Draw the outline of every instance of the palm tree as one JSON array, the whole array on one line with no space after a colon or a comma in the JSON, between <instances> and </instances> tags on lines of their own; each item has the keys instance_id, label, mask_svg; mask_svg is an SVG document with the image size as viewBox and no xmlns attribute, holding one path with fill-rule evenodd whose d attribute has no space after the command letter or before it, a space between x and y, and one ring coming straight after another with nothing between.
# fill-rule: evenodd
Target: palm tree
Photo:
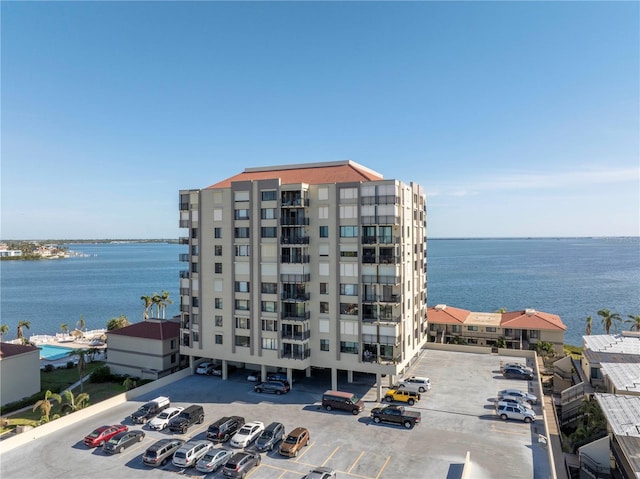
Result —
<instances>
[{"instance_id":1,"label":"palm tree","mask_svg":"<svg viewBox=\"0 0 640 479\"><path fill-rule=\"evenodd\" d=\"M152 302L154 306L155 304L156 310L156 318L160 318L160 304L162 301L162 297L156 292L155 291L152 297Z\"/></svg>"},{"instance_id":2,"label":"palm tree","mask_svg":"<svg viewBox=\"0 0 640 479\"><path fill-rule=\"evenodd\" d=\"M76 327L76 331L79 331L79 336L83 338L84 334L81 330L85 328L85 321L82 314L80 317L75 326Z\"/></svg>"},{"instance_id":3,"label":"palm tree","mask_svg":"<svg viewBox=\"0 0 640 479\"><path fill-rule=\"evenodd\" d=\"M62 332L65 336L69 331L69 325L66 323L62 323L60 326L61 333Z\"/></svg>"},{"instance_id":4,"label":"palm tree","mask_svg":"<svg viewBox=\"0 0 640 479\"><path fill-rule=\"evenodd\" d=\"M139 298L143 301L144 305L143 320L147 320L149 317L149 311L154 303L153 302L153 298L150 296L146 295Z\"/></svg>"},{"instance_id":5,"label":"palm tree","mask_svg":"<svg viewBox=\"0 0 640 479\"><path fill-rule=\"evenodd\" d=\"M625 320L625 323L631 323L630 331L635 331L633 330L640 332L640 315L628 315L629 320Z\"/></svg>"},{"instance_id":6,"label":"palm tree","mask_svg":"<svg viewBox=\"0 0 640 479\"><path fill-rule=\"evenodd\" d=\"M86 368L86 355L88 351L84 349L75 349L71 351L71 356L77 356L78 360L78 364L77 364L80 380L80 391L83 392L83 378L84 372Z\"/></svg>"},{"instance_id":7,"label":"palm tree","mask_svg":"<svg viewBox=\"0 0 640 479\"><path fill-rule=\"evenodd\" d=\"M23 328L30 329L31 323L28 321L24 320L20 320L18 323L17 328L17 338L21 340L23 340L24 339Z\"/></svg>"},{"instance_id":8,"label":"palm tree","mask_svg":"<svg viewBox=\"0 0 640 479\"><path fill-rule=\"evenodd\" d=\"M586 335L591 335L592 329L592 317L590 316L589 315L586 319L586 325L587 323L586 330Z\"/></svg>"},{"instance_id":9,"label":"palm tree","mask_svg":"<svg viewBox=\"0 0 640 479\"><path fill-rule=\"evenodd\" d=\"M43 399L36 402L31 411L35 411L36 409L40 409L42 415L41 420L44 422L49 422L50 414L52 408L51 399L58 401L60 404L61 400L61 396L59 394L53 393L49 390L47 390Z\"/></svg>"},{"instance_id":10,"label":"palm tree","mask_svg":"<svg viewBox=\"0 0 640 479\"><path fill-rule=\"evenodd\" d=\"M62 398L61 411L64 414L68 414L75 411L83 408L87 406L89 402L90 396L88 393L81 393L75 396L71 390L66 390L61 393Z\"/></svg>"},{"instance_id":11,"label":"palm tree","mask_svg":"<svg viewBox=\"0 0 640 479\"><path fill-rule=\"evenodd\" d=\"M496 339L495 346L496 347L504 349L508 347L506 338L503 336L501 336Z\"/></svg>"},{"instance_id":12,"label":"palm tree","mask_svg":"<svg viewBox=\"0 0 640 479\"><path fill-rule=\"evenodd\" d=\"M618 313L612 313L607 309L603 309L599 311L598 310L597 314L602 317L602 323L605 329L607 335L609 335L610 330L613 325L614 329L618 329L616 323L618 323L622 320Z\"/></svg>"},{"instance_id":13,"label":"palm tree","mask_svg":"<svg viewBox=\"0 0 640 479\"><path fill-rule=\"evenodd\" d=\"M0 337L5 335L9 330L9 328L7 324L1 324L0 327Z\"/></svg>"},{"instance_id":14,"label":"palm tree","mask_svg":"<svg viewBox=\"0 0 640 479\"><path fill-rule=\"evenodd\" d=\"M169 294L167 291L163 290L162 291L159 304L162 312L162 319L165 319L165 314L166 308L168 304L173 304L173 301L169 298Z\"/></svg>"},{"instance_id":15,"label":"palm tree","mask_svg":"<svg viewBox=\"0 0 640 479\"><path fill-rule=\"evenodd\" d=\"M128 326L131 324L130 323L126 317L127 316L121 315L120 317L116 318L112 318L107 324L107 330L110 331L124 327Z\"/></svg>"}]
</instances>

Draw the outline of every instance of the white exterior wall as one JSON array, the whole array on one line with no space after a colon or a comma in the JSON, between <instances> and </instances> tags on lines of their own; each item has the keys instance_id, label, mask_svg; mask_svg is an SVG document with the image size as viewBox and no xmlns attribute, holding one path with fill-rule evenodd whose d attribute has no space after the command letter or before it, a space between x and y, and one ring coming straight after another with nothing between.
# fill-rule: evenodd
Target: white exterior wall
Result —
<instances>
[{"instance_id":1,"label":"white exterior wall","mask_svg":"<svg viewBox=\"0 0 640 479\"><path fill-rule=\"evenodd\" d=\"M179 366L179 342L178 338L162 340L147 339L111 334L108 339L107 365L113 374L126 374L147 379L154 376L153 370L156 374ZM171 355L175 354L175 362L171 362Z\"/></svg>"},{"instance_id":2,"label":"white exterior wall","mask_svg":"<svg viewBox=\"0 0 640 479\"><path fill-rule=\"evenodd\" d=\"M40 366L39 349L25 353L7 357L0 359L0 405L4 405L30 396L40 391L41 386L40 379Z\"/></svg>"}]
</instances>

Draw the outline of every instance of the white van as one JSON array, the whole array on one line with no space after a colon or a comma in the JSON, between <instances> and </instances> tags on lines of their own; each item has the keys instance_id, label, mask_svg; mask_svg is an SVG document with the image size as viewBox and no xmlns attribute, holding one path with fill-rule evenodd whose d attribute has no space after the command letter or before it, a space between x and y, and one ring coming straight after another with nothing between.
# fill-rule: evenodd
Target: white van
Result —
<instances>
[{"instance_id":1,"label":"white van","mask_svg":"<svg viewBox=\"0 0 640 479\"><path fill-rule=\"evenodd\" d=\"M406 378L399 383L396 388L402 390L402 389L413 392L423 393L431 389L430 379L425 377L417 377L413 376L409 378Z\"/></svg>"}]
</instances>

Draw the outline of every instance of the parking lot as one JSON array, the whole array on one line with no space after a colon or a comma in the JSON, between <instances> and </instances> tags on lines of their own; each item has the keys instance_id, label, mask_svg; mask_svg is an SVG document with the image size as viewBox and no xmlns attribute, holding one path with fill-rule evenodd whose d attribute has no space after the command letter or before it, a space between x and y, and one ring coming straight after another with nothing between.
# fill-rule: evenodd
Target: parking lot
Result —
<instances>
[{"instance_id":1,"label":"parking lot","mask_svg":"<svg viewBox=\"0 0 640 479\"><path fill-rule=\"evenodd\" d=\"M422 423L410 430L396 426L372 423L369 418L369 411L378 405L373 376L354 373L354 383L348 383L346 373L339 377L339 389L361 394L365 402L365 411L357 416L338 411L327 412L320 407L322 392L331 386L330 376L314 369L312 378L299 378L290 393L282 396L255 393L243 370L235 371L226 382L217 377L193 375L84 421L65 428L0 456L0 476L8 478L145 478L185 476L205 477L193 468L183 470L170 464L156 469L145 466L141 459L143 452L157 440L175 435L167 431L152 431L144 427L145 437L143 441L112 457L99 449L88 449L82 442L84 436L100 425L124 423L131 429L141 429L127 418L142 403L159 395L170 396L173 405L201 404L205 411L205 422L175 436L185 439L204 439L208 425L224 415L241 415L247 421L282 422L288 432L299 425L310 430L311 441L296 458L284 458L274 451L262 454L262 462L247 477L265 479L299 479L314 466L327 466L336 470L338 478L367 479L390 478L459 478L466 454L470 453L472 478L549 478L550 472L546 446L537 440L544 431L539 403L535 408L537 419L532 425L521 422L501 421L495 413L493 402L498 390L513 387L529 391L529 384L525 381L503 379L500 371L500 356L424 350L420 358L408 371L408 375L431 377L432 389L412 408L422 413ZM207 479L224 477L220 471L206 475Z\"/></svg>"}]
</instances>

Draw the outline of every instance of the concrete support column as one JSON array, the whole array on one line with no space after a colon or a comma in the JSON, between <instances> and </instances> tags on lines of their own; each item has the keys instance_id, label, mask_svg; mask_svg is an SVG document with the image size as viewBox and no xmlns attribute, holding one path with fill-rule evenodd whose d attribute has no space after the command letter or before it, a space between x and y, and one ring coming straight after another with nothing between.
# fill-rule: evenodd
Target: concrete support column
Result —
<instances>
[{"instance_id":1,"label":"concrete support column","mask_svg":"<svg viewBox=\"0 0 640 479\"><path fill-rule=\"evenodd\" d=\"M189 366L192 374L194 374L196 368L194 358L193 356L189 356Z\"/></svg>"},{"instance_id":2,"label":"concrete support column","mask_svg":"<svg viewBox=\"0 0 640 479\"><path fill-rule=\"evenodd\" d=\"M222 360L221 366L222 376L222 380L227 380L228 378L227 364L227 360Z\"/></svg>"},{"instance_id":3,"label":"concrete support column","mask_svg":"<svg viewBox=\"0 0 640 479\"><path fill-rule=\"evenodd\" d=\"M293 383L292 368L288 368L286 369L287 379L289 383L290 389L293 389Z\"/></svg>"},{"instance_id":4,"label":"concrete support column","mask_svg":"<svg viewBox=\"0 0 640 479\"><path fill-rule=\"evenodd\" d=\"M348 370L347 373L347 377L348 383L352 383L353 381L353 370Z\"/></svg>"},{"instance_id":5,"label":"concrete support column","mask_svg":"<svg viewBox=\"0 0 640 479\"><path fill-rule=\"evenodd\" d=\"M338 381L337 368L331 368L331 378L332 390L337 390L338 388Z\"/></svg>"},{"instance_id":6,"label":"concrete support column","mask_svg":"<svg viewBox=\"0 0 640 479\"><path fill-rule=\"evenodd\" d=\"M388 387L391 387L395 384L395 380L396 376L394 375L388 375Z\"/></svg>"},{"instance_id":7,"label":"concrete support column","mask_svg":"<svg viewBox=\"0 0 640 479\"><path fill-rule=\"evenodd\" d=\"M260 369L261 373L260 381L266 381L267 376L266 365L261 365Z\"/></svg>"},{"instance_id":8,"label":"concrete support column","mask_svg":"<svg viewBox=\"0 0 640 479\"><path fill-rule=\"evenodd\" d=\"M305 370L305 376L308 378L312 377L311 376L311 367L307 367Z\"/></svg>"},{"instance_id":9,"label":"concrete support column","mask_svg":"<svg viewBox=\"0 0 640 479\"><path fill-rule=\"evenodd\" d=\"M381 385L382 380L382 376L380 372L376 372L376 399L379 403L380 402L382 398L382 383Z\"/></svg>"}]
</instances>

